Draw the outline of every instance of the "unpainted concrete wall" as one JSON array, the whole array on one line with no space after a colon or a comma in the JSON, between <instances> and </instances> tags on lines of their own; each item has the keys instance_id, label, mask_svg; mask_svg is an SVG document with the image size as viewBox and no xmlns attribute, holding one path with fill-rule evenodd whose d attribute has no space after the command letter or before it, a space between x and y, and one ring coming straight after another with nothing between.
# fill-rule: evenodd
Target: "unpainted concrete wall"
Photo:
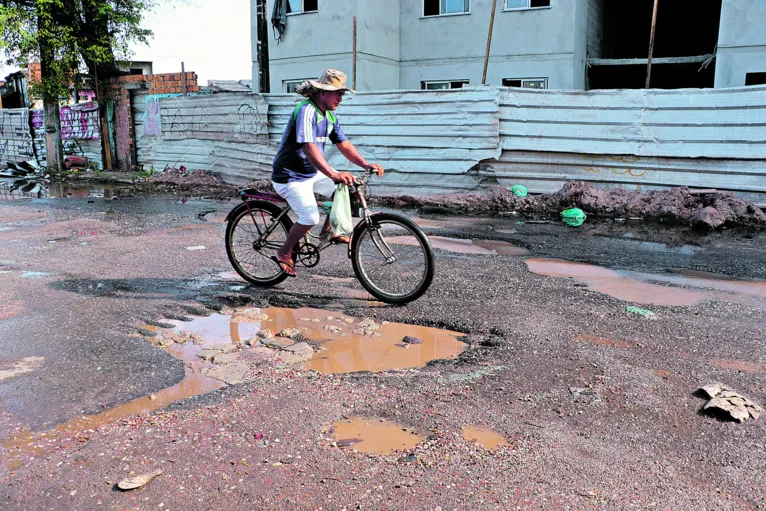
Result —
<instances>
[{"instance_id":1,"label":"unpainted concrete wall","mask_svg":"<svg viewBox=\"0 0 766 511\"><path fill-rule=\"evenodd\" d=\"M723 0L716 63L715 88L730 87L739 87L744 85L746 74L750 72L766 72L766 10L766 0Z\"/></svg>"}]
</instances>

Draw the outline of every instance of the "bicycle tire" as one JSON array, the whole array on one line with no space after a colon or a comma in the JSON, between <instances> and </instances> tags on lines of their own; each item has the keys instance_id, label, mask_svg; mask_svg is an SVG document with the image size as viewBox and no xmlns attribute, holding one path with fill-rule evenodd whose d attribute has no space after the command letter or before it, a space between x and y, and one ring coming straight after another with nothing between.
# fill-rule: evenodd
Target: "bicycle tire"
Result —
<instances>
[{"instance_id":1,"label":"bicycle tire","mask_svg":"<svg viewBox=\"0 0 766 511\"><path fill-rule=\"evenodd\" d=\"M261 287L269 287L281 283L288 277L275 262L270 259L272 255L276 255L276 246L284 239L278 238L273 241L274 246L257 250L252 244L257 238L252 229L245 231L248 221L252 224L259 213L266 213L268 217L264 215L262 228L272 223L274 218L284 210L271 202L254 200L247 203L248 208L241 205L230 213L230 219L227 224L225 242L228 257L236 272L250 284ZM279 225L272 236L279 230L285 239L293 225L292 221L286 214L279 221ZM255 253L258 257L251 260L262 264L263 268L271 268L271 270L266 270L262 277L249 268L256 266L252 262L248 263L243 259L248 256L248 251ZM235 242L235 235L242 231L245 242ZM297 260L295 248L292 255L293 261Z\"/></svg>"},{"instance_id":2,"label":"bicycle tire","mask_svg":"<svg viewBox=\"0 0 766 511\"><path fill-rule=\"evenodd\" d=\"M401 215L390 213L376 213L370 219L378 228L378 235L383 236L380 232L384 226L394 226L394 236L389 236L387 243L394 253L399 253L399 257L393 262L385 262L392 267L389 273L396 277L402 277L412 272L414 266L418 264L417 258L423 257L421 274L416 284L409 289L395 293L382 288L383 283L376 280L388 280L385 276L381 279L373 278L364 261L364 251L372 246L382 258L387 259L377 248L373 240L369 225L365 223L360 224L360 228L354 232L350 248L353 269L362 286L372 295L384 302L392 304L401 305L408 303L422 296L431 285L435 271L434 251L426 235L413 221ZM406 262L394 270L393 266L408 249L413 247L420 247L421 253L408 269Z\"/></svg>"}]
</instances>

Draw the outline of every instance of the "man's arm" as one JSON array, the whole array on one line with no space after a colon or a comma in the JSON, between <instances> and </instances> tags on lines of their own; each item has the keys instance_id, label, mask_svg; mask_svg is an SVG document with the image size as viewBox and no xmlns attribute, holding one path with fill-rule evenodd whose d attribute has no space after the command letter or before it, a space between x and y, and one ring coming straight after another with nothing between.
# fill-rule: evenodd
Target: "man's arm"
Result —
<instances>
[{"instance_id":1,"label":"man's arm","mask_svg":"<svg viewBox=\"0 0 766 511\"><path fill-rule=\"evenodd\" d=\"M316 144L312 143L303 143L303 149L310 163L319 171L326 175L336 183L340 183L348 185L352 185L356 178L351 174L347 172L338 172L331 167L325 158L322 152Z\"/></svg>"},{"instance_id":2,"label":"man's arm","mask_svg":"<svg viewBox=\"0 0 766 511\"><path fill-rule=\"evenodd\" d=\"M361 155L352 143L349 140L345 140L335 145L348 161L366 170L370 168L376 171L378 176L382 176L384 172L383 168L377 164L369 164Z\"/></svg>"}]
</instances>

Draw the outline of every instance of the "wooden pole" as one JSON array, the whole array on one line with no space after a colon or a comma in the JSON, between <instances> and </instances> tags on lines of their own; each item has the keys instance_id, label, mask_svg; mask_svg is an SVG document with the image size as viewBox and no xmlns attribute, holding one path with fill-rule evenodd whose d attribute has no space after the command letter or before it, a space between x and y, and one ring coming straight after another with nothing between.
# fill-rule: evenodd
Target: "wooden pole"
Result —
<instances>
[{"instance_id":1,"label":"wooden pole","mask_svg":"<svg viewBox=\"0 0 766 511\"><path fill-rule=\"evenodd\" d=\"M652 18L650 38L649 47L649 51L647 67L647 74L645 87L648 89L650 88L651 76L651 71L654 47L655 40L656 24L658 8L658 0L654 0L653 13Z\"/></svg>"},{"instance_id":2,"label":"wooden pole","mask_svg":"<svg viewBox=\"0 0 766 511\"><path fill-rule=\"evenodd\" d=\"M357 20L356 16L353 16L353 49L352 72L352 89L356 90L357 68Z\"/></svg>"},{"instance_id":3,"label":"wooden pole","mask_svg":"<svg viewBox=\"0 0 766 511\"><path fill-rule=\"evenodd\" d=\"M482 85L486 85L486 77L492 37L495 14L496 10L497 0L493 0L488 33L487 43L486 47L482 77Z\"/></svg>"},{"instance_id":4,"label":"wooden pole","mask_svg":"<svg viewBox=\"0 0 766 511\"><path fill-rule=\"evenodd\" d=\"M187 82L185 70L185 65L183 61L181 64L181 68L182 74L181 72L182 80L182 90L183 96L187 96Z\"/></svg>"}]
</instances>

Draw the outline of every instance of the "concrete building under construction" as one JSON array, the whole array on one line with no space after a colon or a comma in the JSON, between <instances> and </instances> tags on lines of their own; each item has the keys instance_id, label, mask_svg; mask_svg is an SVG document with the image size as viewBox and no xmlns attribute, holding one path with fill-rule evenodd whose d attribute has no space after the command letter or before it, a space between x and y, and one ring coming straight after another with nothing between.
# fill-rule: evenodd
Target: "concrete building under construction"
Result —
<instances>
[{"instance_id":1,"label":"concrete building under construction","mask_svg":"<svg viewBox=\"0 0 766 511\"><path fill-rule=\"evenodd\" d=\"M286 0L286 29L277 44L271 28L259 37L269 37L270 92L291 92L300 81L318 76L325 67L335 67L351 74L356 60L356 88L362 90L413 89L445 89L481 84L493 0ZM529 88L588 89L644 88L655 0L497 0L486 83ZM766 76L766 0L658 0L651 86L655 88L715 88L765 84ZM257 0L252 0L253 36L253 82L258 83L257 45ZM266 0L265 16L271 19L275 0Z\"/></svg>"}]
</instances>

